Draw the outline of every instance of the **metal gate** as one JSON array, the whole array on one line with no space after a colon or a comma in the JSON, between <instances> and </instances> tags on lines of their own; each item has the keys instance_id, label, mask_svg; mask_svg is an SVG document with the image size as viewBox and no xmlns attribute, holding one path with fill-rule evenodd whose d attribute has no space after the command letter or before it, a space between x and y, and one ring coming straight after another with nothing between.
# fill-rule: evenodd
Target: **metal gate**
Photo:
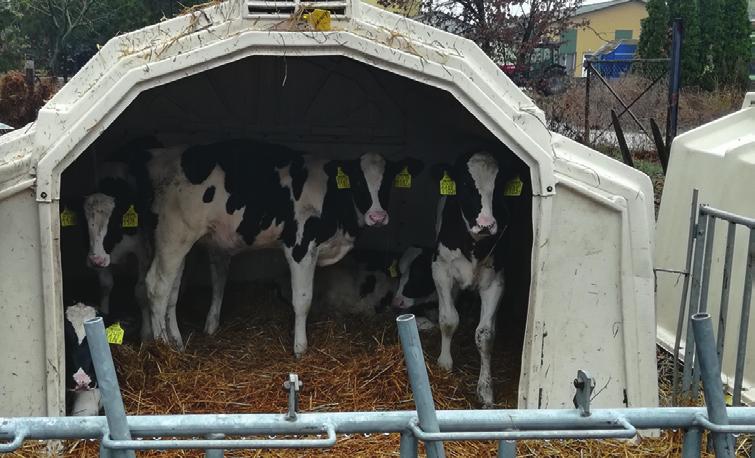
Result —
<instances>
[{"instance_id":1,"label":"metal gate","mask_svg":"<svg viewBox=\"0 0 755 458\"><path fill-rule=\"evenodd\" d=\"M734 456L732 433L755 433L755 408L725 408L722 392L716 382L720 375L710 316L698 313L691 319L707 407L663 408L592 409L589 402L595 383L586 371L579 371L575 380L574 410L463 410L435 411L423 354L413 315L403 315L397 318L397 325L417 411L298 413L298 394L301 384L295 374L290 374L285 384L289 394L289 411L285 414L243 414L126 416L102 319L97 318L84 324L102 396L105 417L46 417L0 418L0 438L9 441L0 445L0 453L17 450L27 439L100 439L100 457L134 457L135 450L158 449L204 449L209 458L223 457L223 449L326 448L334 445L338 434L373 433L401 433L400 456L417 457L418 441L425 442L427 455L432 458L444 456L443 441L500 440L499 457L514 457L516 452L515 441L527 439L598 439L635 437L638 429L679 428L685 430L683 456L688 457L699 456L702 431L711 431L717 456ZM287 438L260 437L280 434Z\"/></svg>"}]
</instances>

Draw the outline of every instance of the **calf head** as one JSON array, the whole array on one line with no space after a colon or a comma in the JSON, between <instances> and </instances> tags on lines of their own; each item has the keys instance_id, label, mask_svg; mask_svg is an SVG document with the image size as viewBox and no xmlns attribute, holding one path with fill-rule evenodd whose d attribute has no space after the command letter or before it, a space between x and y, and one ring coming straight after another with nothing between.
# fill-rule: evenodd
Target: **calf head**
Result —
<instances>
[{"instance_id":1,"label":"calf head","mask_svg":"<svg viewBox=\"0 0 755 458\"><path fill-rule=\"evenodd\" d=\"M66 358L66 386L70 391L79 392L93 390L96 386L96 378L90 353L86 339L84 324L87 320L94 319L97 315L96 308L80 303L65 308L65 321L64 326L65 330Z\"/></svg>"},{"instance_id":2,"label":"calf head","mask_svg":"<svg viewBox=\"0 0 755 458\"><path fill-rule=\"evenodd\" d=\"M340 168L348 177L354 205L358 213L360 224L377 227L389 224L389 216L387 210L389 204L391 191L396 175L405 168L413 175L420 173L423 167L422 161L409 158L396 161L387 160L379 154L373 153L366 153L356 160L332 161L325 167L329 176L336 177Z\"/></svg>"},{"instance_id":3,"label":"calf head","mask_svg":"<svg viewBox=\"0 0 755 458\"><path fill-rule=\"evenodd\" d=\"M454 166L444 169L456 183L456 195L467 230L474 240L478 240L495 234L499 231L498 223L494 215L494 197L499 167L498 161L490 154L486 152L477 152L477 153L462 155Z\"/></svg>"},{"instance_id":4,"label":"calf head","mask_svg":"<svg viewBox=\"0 0 755 458\"><path fill-rule=\"evenodd\" d=\"M87 197L84 202L84 213L87 223L89 239L89 249L87 261L90 266L97 267L107 267L110 263L110 259L109 250L105 250L105 239L108 233L108 229L113 212L115 208L115 198L102 193L96 193Z\"/></svg>"},{"instance_id":5,"label":"calf head","mask_svg":"<svg viewBox=\"0 0 755 458\"><path fill-rule=\"evenodd\" d=\"M84 213L87 224L89 240L89 249L87 263L92 267L104 268L110 266L110 254L115 245L121 240L124 232L128 233L137 231L132 228L122 228L121 224L124 214L133 200L133 194L126 180L118 178L104 178L99 185L100 192L87 196L84 202Z\"/></svg>"},{"instance_id":6,"label":"calf head","mask_svg":"<svg viewBox=\"0 0 755 458\"><path fill-rule=\"evenodd\" d=\"M414 306L433 301L436 290L432 275L432 258L433 250L416 247L410 247L403 254L400 259L398 264L400 275L399 285L392 302L393 309L403 310Z\"/></svg>"}]
</instances>

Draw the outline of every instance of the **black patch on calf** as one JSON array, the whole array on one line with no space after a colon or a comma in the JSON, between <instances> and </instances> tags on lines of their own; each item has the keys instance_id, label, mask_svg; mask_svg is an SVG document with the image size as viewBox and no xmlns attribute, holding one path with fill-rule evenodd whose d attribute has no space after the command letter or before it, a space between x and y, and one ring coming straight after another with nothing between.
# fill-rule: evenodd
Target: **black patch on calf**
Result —
<instances>
[{"instance_id":1,"label":"black patch on calf","mask_svg":"<svg viewBox=\"0 0 755 458\"><path fill-rule=\"evenodd\" d=\"M423 249L421 253L413 260L409 267L408 279L404 286L402 294L406 297L414 299L418 299L426 297L435 292L435 284L432 275L432 256L433 252L430 250Z\"/></svg>"},{"instance_id":2,"label":"black patch on calf","mask_svg":"<svg viewBox=\"0 0 755 458\"><path fill-rule=\"evenodd\" d=\"M65 378L66 388L70 390L75 389L75 384L73 380L73 375L80 367L89 376L93 384L96 383L96 376L86 336L79 345L78 339L73 326L70 321L66 318L64 312L64 328L65 350Z\"/></svg>"},{"instance_id":3,"label":"black patch on calf","mask_svg":"<svg viewBox=\"0 0 755 458\"><path fill-rule=\"evenodd\" d=\"M111 253L114 248L123 238L123 234L133 235L138 232L138 228L122 228L122 222L124 214L132 204L137 208L137 192L131 187L127 181L121 178L113 177L107 177L100 180L97 187L98 191L113 198L115 203L115 206L108 222L107 232L103 241L103 248L107 253Z\"/></svg>"},{"instance_id":4,"label":"black patch on calf","mask_svg":"<svg viewBox=\"0 0 755 458\"><path fill-rule=\"evenodd\" d=\"M377 281L375 275L371 274L366 276L364 280L360 286L359 294L360 298L364 298L375 291L376 283Z\"/></svg>"},{"instance_id":5,"label":"black patch on calf","mask_svg":"<svg viewBox=\"0 0 755 458\"><path fill-rule=\"evenodd\" d=\"M215 186L209 186L205 191L203 195L202 199L204 203L209 203L213 201L215 193Z\"/></svg>"}]
</instances>

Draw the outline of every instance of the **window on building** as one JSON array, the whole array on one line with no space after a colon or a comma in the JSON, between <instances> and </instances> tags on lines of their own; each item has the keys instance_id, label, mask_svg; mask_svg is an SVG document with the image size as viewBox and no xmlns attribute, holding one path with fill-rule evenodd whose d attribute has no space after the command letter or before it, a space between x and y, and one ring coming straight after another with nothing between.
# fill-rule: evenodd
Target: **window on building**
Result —
<instances>
[{"instance_id":1,"label":"window on building","mask_svg":"<svg viewBox=\"0 0 755 458\"><path fill-rule=\"evenodd\" d=\"M615 40L625 40L632 39L633 34L633 30L616 30L615 33Z\"/></svg>"}]
</instances>

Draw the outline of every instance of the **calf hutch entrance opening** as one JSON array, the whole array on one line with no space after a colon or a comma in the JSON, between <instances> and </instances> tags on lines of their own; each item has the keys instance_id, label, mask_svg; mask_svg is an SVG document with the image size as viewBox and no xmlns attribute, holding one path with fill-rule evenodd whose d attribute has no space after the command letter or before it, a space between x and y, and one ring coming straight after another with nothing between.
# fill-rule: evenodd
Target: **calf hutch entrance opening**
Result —
<instances>
[{"instance_id":1,"label":"calf hutch entrance opening","mask_svg":"<svg viewBox=\"0 0 755 458\"><path fill-rule=\"evenodd\" d=\"M337 264L316 269L310 318L310 351L336 352L362 359L372 346L367 336L391 330L388 342L396 346L391 298L409 267L400 265L401 256L409 247L435 248L437 205L442 196L436 169L454 164L463 153L485 149L508 157L501 162L510 168L498 172L521 183L504 192L510 219L501 222L500 245L506 245L505 292L499 315L498 344L494 350L495 390L502 405L516 406L530 279L532 232L530 170L446 92L343 57L294 57L258 56L247 58L142 92L124 111L62 174L60 208L64 216L60 233L64 305L82 301L103 305L98 284L113 282L109 319L127 323L126 330L139 343L138 310L134 295L137 267L134 259L123 268L115 254L127 242L108 239L135 233L143 222L136 196L124 191L98 188L98 183L107 188L115 187L107 175L113 160L127 160L139 147L132 142L153 134L164 146L206 144L229 139L251 137L330 159L357 159L366 153L378 153L391 162L413 157L423 165L401 182L391 182L388 225L363 229L353 251ZM223 344L201 337L212 296L207 250L199 244L188 259L176 310L181 334L189 338L188 352L209 358L213 352L269 354L284 346L288 352L279 356L284 366L296 365L303 380L313 383L318 371L307 372L308 357L297 363L293 356L291 282L282 249L267 249L239 254L231 266L232 282L224 299L218 337ZM103 245L109 253L115 280L102 279L102 269L90 269L98 250L90 248L86 215L93 212L82 200L95 192L115 193L115 206L121 206L122 222L110 223ZM463 371L476 374L480 365L474 337L479 315L479 298L472 294L457 299L462 324L454 339L452 352ZM339 347L324 348L319 328L327 325L327 320L337 320L356 339ZM424 265L414 264L414 271L425 270L409 280L434 289L429 252ZM261 384L286 372L270 373L264 365L240 365L251 380L262 375ZM271 152L247 150L252 167L264 167L262 156ZM214 195L196 201L196 212L210 204L211 197L221 199L222 189L209 188ZM249 337L240 332L233 341L224 337L229 324L236 329L242 325ZM265 339L254 338L266 325L273 326L279 335L266 333ZM428 333L427 342L440 343L440 332ZM126 221L131 205L135 205L136 221ZM381 269L360 261L368 255ZM77 215L76 225L67 220L69 214ZM459 394L474 399L474 391ZM273 199L270 189L263 199ZM427 315L437 322L437 312ZM309 364L328 364L318 359ZM438 309L433 297L430 308Z\"/></svg>"},{"instance_id":2,"label":"calf hutch entrance opening","mask_svg":"<svg viewBox=\"0 0 755 458\"><path fill-rule=\"evenodd\" d=\"M402 167L391 188L388 225L363 229L353 250L342 261L316 270L313 303L308 326L309 350L302 360L293 359L295 339L288 267L280 249L254 251L234 257L216 337L204 337L205 319L212 294L207 249L194 249L188 255L177 307L178 324L188 351L170 362L162 351L139 350L136 262L115 265L110 311L126 331L126 344L114 353L123 378L134 367L148 375L121 384L175 386L181 379L203 384L202 372L219 364L227 374L239 369L278 390L278 378L295 368L305 383L321 378L348 376L354 367L393 363L384 348L397 345L392 320L389 289L379 291L380 275L362 273L366 258L384 254L383 276L390 278L395 261L412 246L434 248L438 201L442 196L445 169L464 153L486 150L501 156L508 179L499 189L507 202L505 289L497 317L497 334L492 363L496 404L529 408L571 407L573 394L572 379L578 368L589 369L597 383L594 406L657 406L652 261L653 193L648 177L546 129L542 113L473 43L365 5L349 4L343 15L333 16L333 31L317 32L281 30L280 18L249 19L241 15L243 2L230 1L111 40L42 110L36 123L0 138L0 217L9 224L0 237L0 248L15 255L1 262L0 307L17 321L0 324L0 344L10 350L0 361L14 376L0 374L2 415L53 415L65 412L64 307L78 300L101 305L102 276L86 265L99 262L90 250L83 198L95 192L115 160L126 160L149 137L166 146L207 144L245 137L340 162L375 152L391 162L411 158L422 161L415 174ZM453 341L454 373L441 379L450 386L448 408L473 406L479 359L473 336L480 316L479 299L460 296L456 302L462 319ZM363 385L383 386L379 371L363 372L351 385L355 396L385 397L386 392ZM127 199L118 231L127 235L148 219ZM365 405L328 403L329 394L313 400L313 407L342 411ZM278 409L279 395L271 405L239 399L236 411ZM185 407L178 392L156 402L174 413ZM432 358L438 357L440 333L436 330L423 337ZM204 403L185 401L191 411L217 411L210 394ZM399 408L403 405L374 400L373 409ZM357 288L351 297L340 288ZM178 377L172 382L163 367ZM161 406L143 407L156 413Z\"/></svg>"}]
</instances>

